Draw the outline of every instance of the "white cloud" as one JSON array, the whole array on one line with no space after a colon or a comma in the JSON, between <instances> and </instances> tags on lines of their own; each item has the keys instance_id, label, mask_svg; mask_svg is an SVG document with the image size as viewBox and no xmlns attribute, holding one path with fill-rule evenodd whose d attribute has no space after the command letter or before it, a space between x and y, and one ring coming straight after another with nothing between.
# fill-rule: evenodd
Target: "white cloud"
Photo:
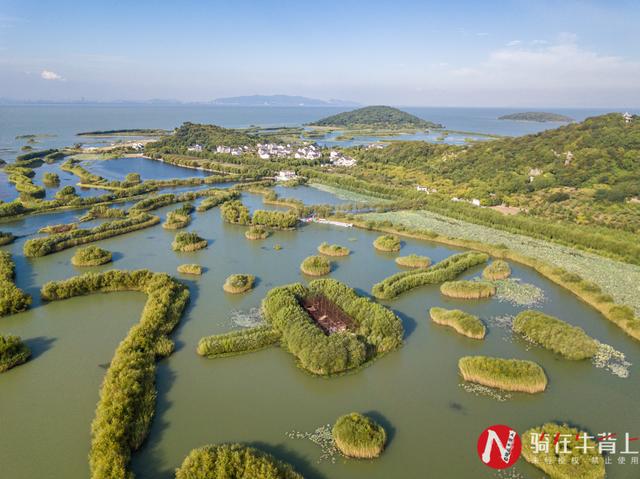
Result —
<instances>
[{"instance_id":1,"label":"white cloud","mask_svg":"<svg viewBox=\"0 0 640 479\"><path fill-rule=\"evenodd\" d=\"M511 47L520 45L522 42L519 40L512 40L506 44L506 46Z\"/></svg>"},{"instance_id":2,"label":"white cloud","mask_svg":"<svg viewBox=\"0 0 640 479\"><path fill-rule=\"evenodd\" d=\"M42 79L50 81L62 81L64 80L62 76L52 71L46 69L42 71L40 75Z\"/></svg>"}]
</instances>

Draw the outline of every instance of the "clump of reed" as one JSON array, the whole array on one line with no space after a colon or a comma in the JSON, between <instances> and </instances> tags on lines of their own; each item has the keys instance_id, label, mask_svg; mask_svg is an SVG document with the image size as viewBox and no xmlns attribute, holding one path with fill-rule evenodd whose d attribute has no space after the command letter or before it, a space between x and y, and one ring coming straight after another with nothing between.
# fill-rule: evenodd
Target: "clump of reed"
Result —
<instances>
[{"instance_id":1,"label":"clump of reed","mask_svg":"<svg viewBox=\"0 0 640 479\"><path fill-rule=\"evenodd\" d=\"M460 359L458 365L460 373L464 380L499 389L518 392L535 393L543 392L546 388L548 381L545 373L541 366L534 362L525 360L499 358L483 356L467 356Z\"/></svg>"},{"instance_id":2,"label":"clump of reed","mask_svg":"<svg viewBox=\"0 0 640 479\"><path fill-rule=\"evenodd\" d=\"M468 313L458 310L447 310L443 308L435 307L430 309L430 317L434 323L450 327L454 329L458 333L473 339L483 339L486 333L486 329L482 321L477 317Z\"/></svg>"},{"instance_id":3,"label":"clump of reed","mask_svg":"<svg viewBox=\"0 0 640 479\"><path fill-rule=\"evenodd\" d=\"M20 337L11 335L5 336L0 335L0 373L4 372L27 361L31 355L31 351L23 342Z\"/></svg>"},{"instance_id":4,"label":"clump of reed","mask_svg":"<svg viewBox=\"0 0 640 479\"><path fill-rule=\"evenodd\" d=\"M191 213L195 207L190 203L186 203L175 210L172 211L167 214L165 222L162 225L163 228L168 229L180 229L185 227L189 225L191 221Z\"/></svg>"},{"instance_id":5,"label":"clump of reed","mask_svg":"<svg viewBox=\"0 0 640 479\"><path fill-rule=\"evenodd\" d=\"M331 262L324 256L315 255L307 257L300 265L300 270L305 274L311 276L322 276L330 273L331 269Z\"/></svg>"},{"instance_id":6,"label":"clump of reed","mask_svg":"<svg viewBox=\"0 0 640 479\"><path fill-rule=\"evenodd\" d=\"M254 285L255 281L255 276L248 274L233 274L228 277L225 282L223 286L224 291L228 293L236 294L243 293L252 289Z\"/></svg>"},{"instance_id":7,"label":"clump of reed","mask_svg":"<svg viewBox=\"0 0 640 479\"><path fill-rule=\"evenodd\" d=\"M401 248L401 242L399 237L394 235L380 235L373 243L374 248L380 251L387 252L398 252Z\"/></svg>"},{"instance_id":8,"label":"clump of reed","mask_svg":"<svg viewBox=\"0 0 640 479\"><path fill-rule=\"evenodd\" d=\"M427 268L431 265L431 261L430 257L413 254L405 256L398 257L394 260L396 264L403 267L414 268Z\"/></svg>"},{"instance_id":9,"label":"clump of reed","mask_svg":"<svg viewBox=\"0 0 640 479\"><path fill-rule=\"evenodd\" d=\"M506 261L497 259L499 260L494 260L491 264L484 268L482 275L484 279L491 281L502 280L508 278L511 274L511 269L509 265Z\"/></svg>"},{"instance_id":10,"label":"clump of reed","mask_svg":"<svg viewBox=\"0 0 640 479\"><path fill-rule=\"evenodd\" d=\"M347 256L350 254L350 249L346 247L336 244L330 244L326 242L322 242L318 247L318 251L322 254L328 256L338 257Z\"/></svg>"},{"instance_id":11,"label":"clump of reed","mask_svg":"<svg viewBox=\"0 0 640 479\"><path fill-rule=\"evenodd\" d=\"M199 250L207 247L207 240L200 237L197 233L193 232L180 232L176 234L176 235L172 244L172 248L174 251L185 252L190 252Z\"/></svg>"},{"instance_id":12,"label":"clump of reed","mask_svg":"<svg viewBox=\"0 0 640 479\"><path fill-rule=\"evenodd\" d=\"M245 233L245 237L250 240L260 240L268 238L270 234L266 228L262 226L251 226Z\"/></svg>"},{"instance_id":13,"label":"clump of reed","mask_svg":"<svg viewBox=\"0 0 640 479\"><path fill-rule=\"evenodd\" d=\"M485 281L473 281L461 280L459 281L447 281L441 285L440 290L443 295L454 298L469 299L479 299L488 298L494 296L496 292L496 287L492 283Z\"/></svg>"},{"instance_id":14,"label":"clump of reed","mask_svg":"<svg viewBox=\"0 0 640 479\"><path fill-rule=\"evenodd\" d=\"M112 253L109 251L93 245L87 247L78 249L71 259L71 263L75 266L97 266L112 262Z\"/></svg>"},{"instance_id":15,"label":"clump of reed","mask_svg":"<svg viewBox=\"0 0 640 479\"><path fill-rule=\"evenodd\" d=\"M177 271L180 273L185 274L196 275L200 275L203 273L203 269L201 265L197 264L182 264L177 267Z\"/></svg>"},{"instance_id":16,"label":"clump of reed","mask_svg":"<svg viewBox=\"0 0 640 479\"><path fill-rule=\"evenodd\" d=\"M529 309L518 314L512 323L513 330L523 336L528 340L571 360L580 360L589 358L594 356L598 349L598 342L587 335L583 329L569 324L557 318Z\"/></svg>"},{"instance_id":17,"label":"clump of reed","mask_svg":"<svg viewBox=\"0 0 640 479\"><path fill-rule=\"evenodd\" d=\"M269 325L262 325L251 328L244 329L222 334L200 338L197 348L197 353L202 356L213 358L224 357L262 349L278 342L280 338L280 332Z\"/></svg>"},{"instance_id":18,"label":"clump of reed","mask_svg":"<svg viewBox=\"0 0 640 479\"><path fill-rule=\"evenodd\" d=\"M332 435L337 448L343 455L355 458L370 459L378 457L383 451L386 443L387 437L385 429L380 425L371 419L361 414L354 412L338 418L332 429Z\"/></svg>"}]
</instances>

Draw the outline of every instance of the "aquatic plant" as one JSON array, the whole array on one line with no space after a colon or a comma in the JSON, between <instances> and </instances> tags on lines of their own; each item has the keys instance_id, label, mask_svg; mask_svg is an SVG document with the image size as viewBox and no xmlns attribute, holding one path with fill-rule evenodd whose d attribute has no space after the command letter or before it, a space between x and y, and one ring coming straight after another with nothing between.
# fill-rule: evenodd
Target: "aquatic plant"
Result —
<instances>
[{"instance_id":1,"label":"aquatic plant","mask_svg":"<svg viewBox=\"0 0 640 479\"><path fill-rule=\"evenodd\" d=\"M508 278L511 274L511 269L509 265L506 261L497 259L495 260L489 265L484 269L482 274L485 279L490 281L501 280Z\"/></svg>"},{"instance_id":2,"label":"aquatic plant","mask_svg":"<svg viewBox=\"0 0 640 479\"><path fill-rule=\"evenodd\" d=\"M156 399L155 378L155 361L173 349L167 345L172 341L168 336L178 323L189 298L189 289L166 274L143 270L129 271L111 270L103 273L89 273L64 280L47 282L40 291L44 301L54 301L98 292L141 291L148 295L139 323L133 326L123 341L119 344L111 361L100 390L100 396L92 426L92 440L89 456L91 479L119 479L133 477L133 473L127 469L132 452L138 449L146 438L154 413Z\"/></svg>"},{"instance_id":3,"label":"aquatic plant","mask_svg":"<svg viewBox=\"0 0 640 479\"><path fill-rule=\"evenodd\" d=\"M196 208L196 212L203 212L213 208L225 202L238 198L241 194L239 192L231 190L217 190L217 192L208 196L204 198Z\"/></svg>"},{"instance_id":4,"label":"aquatic plant","mask_svg":"<svg viewBox=\"0 0 640 479\"><path fill-rule=\"evenodd\" d=\"M207 240L200 237L197 233L193 232L180 232L176 234L176 235L172 244L172 248L174 251L185 252L191 252L202 249L207 247Z\"/></svg>"},{"instance_id":5,"label":"aquatic plant","mask_svg":"<svg viewBox=\"0 0 640 479\"><path fill-rule=\"evenodd\" d=\"M453 255L425 269L419 269L401 272L388 277L373 286L372 293L377 299L391 299L407 291L424 285L441 283L445 281L453 279L465 271L471 268L487 261L488 255L484 253L471 252Z\"/></svg>"},{"instance_id":6,"label":"aquatic plant","mask_svg":"<svg viewBox=\"0 0 640 479\"><path fill-rule=\"evenodd\" d=\"M280 338L280 333L269 325L263 325L250 328L248 328L227 333L211 336L201 338L197 347L197 354L211 358L221 357L259 350L277 343Z\"/></svg>"},{"instance_id":7,"label":"aquatic plant","mask_svg":"<svg viewBox=\"0 0 640 479\"><path fill-rule=\"evenodd\" d=\"M259 225L277 229L290 229L295 227L298 222L298 217L295 213L272 210L255 210L251 222L255 225Z\"/></svg>"},{"instance_id":8,"label":"aquatic plant","mask_svg":"<svg viewBox=\"0 0 640 479\"><path fill-rule=\"evenodd\" d=\"M250 240L258 240L265 239L270 235L269 231L265 228L261 226L251 226L245 233L245 237Z\"/></svg>"},{"instance_id":9,"label":"aquatic plant","mask_svg":"<svg viewBox=\"0 0 640 479\"><path fill-rule=\"evenodd\" d=\"M480 318L460 310L447 310L443 308L434 307L430 309L429 314L434 323L451 327L457 332L468 337L475 339L483 339L486 333L486 329Z\"/></svg>"},{"instance_id":10,"label":"aquatic plant","mask_svg":"<svg viewBox=\"0 0 640 479\"><path fill-rule=\"evenodd\" d=\"M340 245L334 244L330 244L326 242L322 242L318 247L318 251L322 254L329 256L339 257L346 256L350 255L350 249L346 247Z\"/></svg>"},{"instance_id":11,"label":"aquatic plant","mask_svg":"<svg viewBox=\"0 0 640 479\"><path fill-rule=\"evenodd\" d=\"M89 246L87 247L78 249L77 251L71 259L71 263L75 266L96 266L105 264L111 262L112 258L112 254L110 251L94 246Z\"/></svg>"},{"instance_id":12,"label":"aquatic plant","mask_svg":"<svg viewBox=\"0 0 640 479\"><path fill-rule=\"evenodd\" d=\"M27 361L31 355L31 351L23 342L19 336L4 336L0 335L0 373L4 372Z\"/></svg>"},{"instance_id":13,"label":"aquatic plant","mask_svg":"<svg viewBox=\"0 0 640 479\"><path fill-rule=\"evenodd\" d=\"M528 340L571 360L579 360L593 357L598 350L598 342L587 335L583 329L569 324L561 320L538 311L528 310L518 314L513 323L513 331L520 334Z\"/></svg>"},{"instance_id":14,"label":"aquatic plant","mask_svg":"<svg viewBox=\"0 0 640 479\"><path fill-rule=\"evenodd\" d=\"M507 302L515 306L532 306L537 305L543 302L545 298L543 290L535 285L527 283L523 283L520 279L510 278L501 280L492 281L496 287L496 293L495 298L501 302Z\"/></svg>"},{"instance_id":15,"label":"aquatic plant","mask_svg":"<svg viewBox=\"0 0 640 479\"><path fill-rule=\"evenodd\" d=\"M251 217L248 209L240 200L230 200L232 201L227 201L222 204L220 209L222 218L227 222L235 224L247 225L251 223Z\"/></svg>"},{"instance_id":16,"label":"aquatic plant","mask_svg":"<svg viewBox=\"0 0 640 479\"><path fill-rule=\"evenodd\" d=\"M530 393L536 393L545 391L548 380L543 369L534 362L525 360L497 358L484 356L468 356L460 359L458 363L459 371L464 380L508 391L514 391Z\"/></svg>"},{"instance_id":17,"label":"aquatic plant","mask_svg":"<svg viewBox=\"0 0 640 479\"><path fill-rule=\"evenodd\" d=\"M330 273L331 269L331 263L325 256L313 255L315 256L310 256L304 259L300 266L300 269L304 274L312 276L320 276L325 275Z\"/></svg>"},{"instance_id":18,"label":"aquatic plant","mask_svg":"<svg viewBox=\"0 0 640 479\"><path fill-rule=\"evenodd\" d=\"M298 474L290 465L278 460L271 455L252 447L238 444L221 444L219 445L210 445L195 449L190 452L176 472L176 479L230 479L234 478L277 479L303 479L302 475Z\"/></svg>"},{"instance_id":19,"label":"aquatic plant","mask_svg":"<svg viewBox=\"0 0 640 479\"><path fill-rule=\"evenodd\" d=\"M168 229L179 229L188 226L191 221L191 217L190 213L194 210L192 203L186 203L176 209L172 211L167 214L165 222L162 225L163 228Z\"/></svg>"},{"instance_id":20,"label":"aquatic plant","mask_svg":"<svg viewBox=\"0 0 640 479\"><path fill-rule=\"evenodd\" d=\"M38 233L43 234L53 234L62 233L73 230L78 228L78 223L67 223L65 224L60 224L48 225L43 227L38 230Z\"/></svg>"},{"instance_id":21,"label":"aquatic plant","mask_svg":"<svg viewBox=\"0 0 640 479\"><path fill-rule=\"evenodd\" d=\"M400 250L401 246L401 242L398 236L392 235L382 235L375 239L373 243L374 248L380 251L389 252L396 252Z\"/></svg>"},{"instance_id":22,"label":"aquatic plant","mask_svg":"<svg viewBox=\"0 0 640 479\"><path fill-rule=\"evenodd\" d=\"M522 434L523 445L522 450L522 455L527 462L540 469L552 479L603 479L606 475L604 457L598 452L599 448L592 435L566 424L559 424L550 422L538 427L530 428ZM539 440L544 432L544 437L549 438L554 442L557 437L561 442L557 444L560 454L556 452L556 447L552 443L547 450L535 450L532 445L534 438Z\"/></svg>"},{"instance_id":23,"label":"aquatic plant","mask_svg":"<svg viewBox=\"0 0 640 479\"><path fill-rule=\"evenodd\" d=\"M15 264L10 253L4 251L0 251L0 317L24 311L31 305L32 300L31 296L25 293L15 285L14 281L15 275Z\"/></svg>"},{"instance_id":24,"label":"aquatic plant","mask_svg":"<svg viewBox=\"0 0 640 479\"><path fill-rule=\"evenodd\" d=\"M364 458L369 459L378 457L384 449L386 442L387 436L384 428L371 419L361 414L353 412L338 418L332 429L332 435L340 452L346 456L356 458Z\"/></svg>"},{"instance_id":25,"label":"aquatic plant","mask_svg":"<svg viewBox=\"0 0 640 479\"><path fill-rule=\"evenodd\" d=\"M431 261L430 257L413 254L410 255L397 257L395 260L396 264L403 267L416 268L427 268L431 265Z\"/></svg>"},{"instance_id":26,"label":"aquatic plant","mask_svg":"<svg viewBox=\"0 0 640 479\"><path fill-rule=\"evenodd\" d=\"M45 185L52 186L58 185L60 183L60 179L57 173L47 172L43 174L43 180L42 180Z\"/></svg>"},{"instance_id":27,"label":"aquatic plant","mask_svg":"<svg viewBox=\"0 0 640 479\"><path fill-rule=\"evenodd\" d=\"M203 271L203 269L201 265L197 264L182 264L177 267L177 271L182 274L201 275Z\"/></svg>"},{"instance_id":28,"label":"aquatic plant","mask_svg":"<svg viewBox=\"0 0 640 479\"><path fill-rule=\"evenodd\" d=\"M15 240L15 236L10 232L4 232L0 231L0 246L2 246L10 244Z\"/></svg>"},{"instance_id":29,"label":"aquatic plant","mask_svg":"<svg viewBox=\"0 0 640 479\"><path fill-rule=\"evenodd\" d=\"M231 274L225 281L223 288L225 292L235 294L243 293L252 289L254 285L255 281L255 276L248 274Z\"/></svg>"},{"instance_id":30,"label":"aquatic plant","mask_svg":"<svg viewBox=\"0 0 640 479\"><path fill-rule=\"evenodd\" d=\"M462 280L460 281L448 281L442 284L440 290L442 294L449 297L467 299L479 299L488 298L496 294L496 288L492 283L485 281L470 281Z\"/></svg>"}]
</instances>

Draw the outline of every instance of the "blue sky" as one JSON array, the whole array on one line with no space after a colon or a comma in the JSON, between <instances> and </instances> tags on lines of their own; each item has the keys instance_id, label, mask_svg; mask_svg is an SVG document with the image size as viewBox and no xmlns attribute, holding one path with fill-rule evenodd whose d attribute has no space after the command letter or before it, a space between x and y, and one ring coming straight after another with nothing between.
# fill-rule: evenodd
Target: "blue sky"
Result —
<instances>
[{"instance_id":1,"label":"blue sky","mask_svg":"<svg viewBox=\"0 0 640 479\"><path fill-rule=\"evenodd\" d=\"M0 98L69 100L83 97L93 100L140 99L159 98L197 101L226 96L278 93L353 100L369 104L383 103L424 106L640 106L640 1L539 0L533 1L326 1L103 1L99 2L0 0Z\"/></svg>"}]
</instances>

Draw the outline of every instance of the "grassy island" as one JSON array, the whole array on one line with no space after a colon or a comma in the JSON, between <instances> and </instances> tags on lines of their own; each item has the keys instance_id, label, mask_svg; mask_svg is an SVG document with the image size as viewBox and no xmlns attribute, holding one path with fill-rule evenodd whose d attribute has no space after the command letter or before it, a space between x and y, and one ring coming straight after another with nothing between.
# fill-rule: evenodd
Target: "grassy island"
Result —
<instances>
[{"instance_id":1,"label":"grassy island","mask_svg":"<svg viewBox=\"0 0 640 479\"><path fill-rule=\"evenodd\" d=\"M60 183L60 179L58 174L50 172L48 172L43 175L43 184L47 185L48 186L55 186L59 184Z\"/></svg>"},{"instance_id":2,"label":"grassy island","mask_svg":"<svg viewBox=\"0 0 640 479\"><path fill-rule=\"evenodd\" d=\"M223 444L219 445L210 445L192 450L185 459L182 464L176 471L176 479L292 479L303 479L302 475L298 474L290 465L278 460L269 454L248 446L237 444Z\"/></svg>"},{"instance_id":3,"label":"grassy island","mask_svg":"<svg viewBox=\"0 0 640 479\"><path fill-rule=\"evenodd\" d=\"M221 217L227 222L235 224L247 225L251 223L251 218L249 210L240 200L232 200L226 202L221 205Z\"/></svg>"},{"instance_id":4,"label":"grassy island","mask_svg":"<svg viewBox=\"0 0 640 479\"><path fill-rule=\"evenodd\" d=\"M71 259L71 263L75 266L97 266L112 262L112 254L110 251L94 246L89 246L87 247L78 249L78 250Z\"/></svg>"},{"instance_id":5,"label":"grassy island","mask_svg":"<svg viewBox=\"0 0 640 479\"><path fill-rule=\"evenodd\" d=\"M414 268L427 268L431 265L431 261L430 257L413 254L405 256L397 257L395 260L396 264L403 267Z\"/></svg>"},{"instance_id":6,"label":"grassy island","mask_svg":"<svg viewBox=\"0 0 640 479\"><path fill-rule=\"evenodd\" d=\"M15 285L14 281L15 275L15 264L12 259L11 254L5 251L0 251L0 317L24 311L31 305L32 300L31 296L25 293Z\"/></svg>"},{"instance_id":7,"label":"grassy island","mask_svg":"<svg viewBox=\"0 0 640 479\"><path fill-rule=\"evenodd\" d=\"M4 336L0 335L0 373L4 372L27 361L31 355L30 349L22 342L21 338L14 336Z\"/></svg>"},{"instance_id":8,"label":"grassy island","mask_svg":"<svg viewBox=\"0 0 640 479\"><path fill-rule=\"evenodd\" d=\"M502 260L494 260L491 264L484 268L482 275L484 279L491 281L501 280L508 278L511 274L511 269L509 265L506 261Z\"/></svg>"},{"instance_id":9,"label":"grassy island","mask_svg":"<svg viewBox=\"0 0 640 479\"><path fill-rule=\"evenodd\" d=\"M180 207L168 213L162 227L166 229L180 229L185 227L189 225L191 221L191 214L194 209L193 205L190 203L185 203Z\"/></svg>"},{"instance_id":10,"label":"grassy island","mask_svg":"<svg viewBox=\"0 0 640 479\"><path fill-rule=\"evenodd\" d=\"M101 386L100 396L91 430L92 437L89 458L91 479L120 478L133 477L133 473L127 469L131 454L141 446L147 436L154 413L157 393L155 386L156 360L173 352L173 343L168 336L177 324L189 299L189 289L165 273L154 273L147 270L127 271L111 270L100 274L89 273L62 281L47 282L40 291L44 301L54 301L98 292L139 291L146 293L147 299L138 324L133 326L123 341L118 345Z\"/></svg>"},{"instance_id":11,"label":"grassy island","mask_svg":"<svg viewBox=\"0 0 640 479\"><path fill-rule=\"evenodd\" d=\"M356 458L370 459L378 457L383 451L386 443L386 433L383 427L371 419L359 413L352 413L339 417L332 429L332 436L339 451L346 456Z\"/></svg>"},{"instance_id":12,"label":"grassy island","mask_svg":"<svg viewBox=\"0 0 640 479\"><path fill-rule=\"evenodd\" d=\"M458 333L473 339L483 339L486 333L486 329L480 318L460 310L447 310L443 308L435 307L430 309L430 317L434 323L451 327Z\"/></svg>"},{"instance_id":13,"label":"grassy island","mask_svg":"<svg viewBox=\"0 0 640 479\"><path fill-rule=\"evenodd\" d=\"M382 235L377 238L373 243L374 248L380 251L387 252L396 252L400 251L401 247L401 242L399 237L394 235Z\"/></svg>"},{"instance_id":14,"label":"grassy island","mask_svg":"<svg viewBox=\"0 0 640 479\"><path fill-rule=\"evenodd\" d=\"M54 234L67 232L78 228L78 223L68 223L66 224L60 224L48 225L43 227L38 230L38 233L43 234Z\"/></svg>"},{"instance_id":15,"label":"grassy island","mask_svg":"<svg viewBox=\"0 0 640 479\"><path fill-rule=\"evenodd\" d=\"M429 121L420 118L393 107L385 106L368 106L351 111L337 114L310 123L311 126L317 126L354 129L355 128L374 128L387 129L410 128L420 129L435 128L442 128L442 125Z\"/></svg>"},{"instance_id":16,"label":"grassy island","mask_svg":"<svg viewBox=\"0 0 640 479\"><path fill-rule=\"evenodd\" d=\"M540 469L552 479L604 479L606 475L604 458L598 451L597 443L591 439L587 439L587 446L586 453L576 447L583 447L583 436L594 436L571 426L554 423L547 423L541 426L529 429L522 434L522 455L527 462ZM554 447L550 447L548 452L541 451L535 452L530 445L533 437L539 438L543 433L549 438L558 437L569 440L566 444L566 454L564 444L559 446L564 462L560 464ZM573 458L577 459L577 464L573 463Z\"/></svg>"},{"instance_id":17,"label":"grassy island","mask_svg":"<svg viewBox=\"0 0 640 479\"><path fill-rule=\"evenodd\" d=\"M514 359L506 359L482 356L468 356L460 359L458 365L460 373L464 380L499 389L510 391L533 393L544 392L548 381L544 370L536 363L531 361Z\"/></svg>"},{"instance_id":18,"label":"grassy island","mask_svg":"<svg viewBox=\"0 0 640 479\"><path fill-rule=\"evenodd\" d=\"M469 299L479 299L488 298L494 296L496 292L496 286L490 282L484 281L470 281L462 280L460 281L447 281L441 285L440 290L443 295L454 298Z\"/></svg>"},{"instance_id":19,"label":"grassy island","mask_svg":"<svg viewBox=\"0 0 640 479\"><path fill-rule=\"evenodd\" d=\"M197 264L182 264L177 267L177 271L180 273L184 274L197 275L201 275L203 271L203 269L201 265Z\"/></svg>"},{"instance_id":20,"label":"grassy island","mask_svg":"<svg viewBox=\"0 0 640 479\"><path fill-rule=\"evenodd\" d=\"M254 275L244 274L233 274L227 278L223 286L224 291L228 293L237 294L246 292L252 289L254 285L256 279Z\"/></svg>"},{"instance_id":21,"label":"grassy island","mask_svg":"<svg viewBox=\"0 0 640 479\"><path fill-rule=\"evenodd\" d=\"M403 341L403 326L399 318L385 307L357 294L353 289L342 283L331 279L319 279L309 283L308 288L299 283L273 288L261 303L265 320L281 335L280 341L284 349L295 356L300 367L316 375L330 376L360 367L380 356L400 347Z\"/></svg>"},{"instance_id":22,"label":"grassy island","mask_svg":"<svg viewBox=\"0 0 640 479\"><path fill-rule=\"evenodd\" d=\"M251 226L245 233L245 237L250 240L260 240L268 238L270 233L267 229L262 226Z\"/></svg>"},{"instance_id":23,"label":"grassy island","mask_svg":"<svg viewBox=\"0 0 640 479\"><path fill-rule=\"evenodd\" d=\"M15 240L15 236L10 232L1 232L0 230L0 246L2 246L10 244Z\"/></svg>"},{"instance_id":24,"label":"grassy island","mask_svg":"<svg viewBox=\"0 0 640 479\"><path fill-rule=\"evenodd\" d=\"M199 341L197 349L197 354L211 358L224 357L262 349L275 344L279 342L281 334L270 325L263 325L250 328L212 336L204 337Z\"/></svg>"},{"instance_id":25,"label":"grassy island","mask_svg":"<svg viewBox=\"0 0 640 479\"><path fill-rule=\"evenodd\" d=\"M531 310L522 312L516 316L513 322L513 330L529 340L570 360L579 360L592 357L596 354L598 347L598 342L586 334L583 329L569 324L557 318L535 311Z\"/></svg>"},{"instance_id":26,"label":"grassy island","mask_svg":"<svg viewBox=\"0 0 640 479\"><path fill-rule=\"evenodd\" d=\"M207 247L207 240L200 237L197 233L193 232L180 232L176 234L176 235L172 244L172 250L180 252L191 252L199 250Z\"/></svg>"},{"instance_id":27,"label":"grassy island","mask_svg":"<svg viewBox=\"0 0 640 479\"><path fill-rule=\"evenodd\" d=\"M287 211L288 212L271 210L256 210L253 215L252 222L253 224L278 229L294 229L298 222L298 217L295 213Z\"/></svg>"},{"instance_id":28,"label":"grassy island","mask_svg":"<svg viewBox=\"0 0 640 479\"><path fill-rule=\"evenodd\" d=\"M453 255L425 269L418 269L397 273L374 285L372 289L372 294L379 299L391 299L409 290L425 285L441 283L455 278L468 269L488 261L488 255L484 253L470 252Z\"/></svg>"},{"instance_id":29,"label":"grassy island","mask_svg":"<svg viewBox=\"0 0 640 479\"><path fill-rule=\"evenodd\" d=\"M340 245L334 244L330 244L326 242L322 242L318 247L318 251L322 254L328 256L338 257L347 256L350 254L350 249L346 247Z\"/></svg>"},{"instance_id":30,"label":"grassy island","mask_svg":"<svg viewBox=\"0 0 640 479\"><path fill-rule=\"evenodd\" d=\"M305 274L311 276L322 276L330 273L331 269L331 261L323 256L316 255L307 257L300 265L300 270Z\"/></svg>"}]
</instances>

